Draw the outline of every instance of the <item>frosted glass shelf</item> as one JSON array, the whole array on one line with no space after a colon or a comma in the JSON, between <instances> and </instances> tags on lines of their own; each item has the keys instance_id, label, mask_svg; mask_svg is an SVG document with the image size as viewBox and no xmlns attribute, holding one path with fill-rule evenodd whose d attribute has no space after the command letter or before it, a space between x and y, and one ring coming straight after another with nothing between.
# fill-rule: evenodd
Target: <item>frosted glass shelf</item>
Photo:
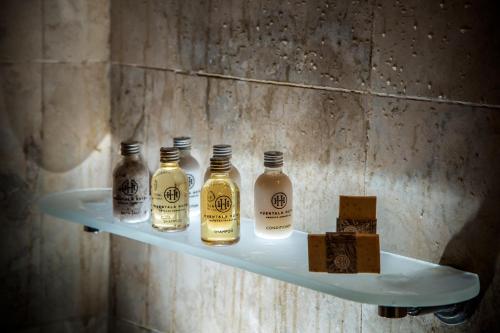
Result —
<instances>
[{"instance_id":1,"label":"frosted glass shelf","mask_svg":"<svg viewBox=\"0 0 500 333\"><path fill-rule=\"evenodd\" d=\"M39 201L42 211L56 217L118 235L171 250L207 259L308 288L349 300L364 303L388 306L410 307L437 306L467 301L479 293L479 280L477 275L467 272L386 252L381 251L381 274L340 274L312 273L308 271L307 234L296 230L287 240L272 241L258 238L254 235L252 220L241 219L241 242L229 247L208 247L200 241L199 219L193 219L187 231L178 233L162 233L153 229L149 222L137 224L129 224L112 221L111 189L89 189L56 193L45 196Z\"/></svg>"}]
</instances>

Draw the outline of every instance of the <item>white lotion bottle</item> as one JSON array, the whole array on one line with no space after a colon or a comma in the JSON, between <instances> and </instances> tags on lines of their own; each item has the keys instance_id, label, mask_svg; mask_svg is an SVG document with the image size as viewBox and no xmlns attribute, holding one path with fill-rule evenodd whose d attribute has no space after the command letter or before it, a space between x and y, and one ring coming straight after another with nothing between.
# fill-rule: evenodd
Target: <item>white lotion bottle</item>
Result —
<instances>
[{"instance_id":1,"label":"white lotion bottle","mask_svg":"<svg viewBox=\"0 0 500 333\"><path fill-rule=\"evenodd\" d=\"M283 165L283 153L278 151L269 151L264 153L264 161L265 171L256 179L254 190L255 234L259 237L267 239L281 239L289 237L293 231L293 193L292 184L288 176L282 171Z\"/></svg>"}]
</instances>

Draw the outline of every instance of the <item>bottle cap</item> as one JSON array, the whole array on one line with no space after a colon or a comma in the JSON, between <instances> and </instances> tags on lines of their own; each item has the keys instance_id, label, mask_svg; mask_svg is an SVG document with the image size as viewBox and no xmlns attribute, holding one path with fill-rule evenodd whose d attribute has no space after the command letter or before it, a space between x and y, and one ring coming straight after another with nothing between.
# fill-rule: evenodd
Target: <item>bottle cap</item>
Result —
<instances>
[{"instance_id":1,"label":"bottle cap","mask_svg":"<svg viewBox=\"0 0 500 333\"><path fill-rule=\"evenodd\" d=\"M161 147L160 150L160 161L165 163L168 162L175 162L179 161L180 157L178 148L172 147Z\"/></svg>"},{"instance_id":2,"label":"bottle cap","mask_svg":"<svg viewBox=\"0 0 500 333\"><path fill-rule=\"evenodd\" d=\"M232 149L231 145L225 144L218 144L213 146L213 157L224 157L231 158L232 154Z\"/></svg>"},{"instance_id":3,"label":"bottle cap","mask_svg":"<svg viewBox=\"0 0 500 333\"><path fill-rule=\"evenodd\" d=\"M183 136L181 137L174 137L173 140L173 146L179 149L180 150L187 150L191 149L191 137Z\"/></svg>"},{"instance_id":4,"label":"bottle cap","mask_svg":"<svg viewBox=\"0 0 500 333\"><path fill-rule=\"evenodd\" d=\"M229 158L225 157L213 157L211 158L210 159L210 170L213 172L229 172L231 168L231 166Z\"/></svg>"},{"instance_id":5,"label":"bottle cap","mask_svg":"<svg viewBox=\"0 0 500 333\"><path fill-rule=\"evenodd\" d=\"M283 165L283 153L279 151L266 151L268 152L264 152L264 166L266 167L275 168L282 167Z\"/></svg>"},{"instance_id":6,"label":"bottle cap","mask_svg":"<svg viewBox=\"0 0 500 333\"><path fill-rule=\"evenodd\" d=\"M141 145L139 142L135 141L124 141L126 142L121 142L121 155L125 156L130 155L139 154L140 152Z\"/></svg>"}]
</instances>

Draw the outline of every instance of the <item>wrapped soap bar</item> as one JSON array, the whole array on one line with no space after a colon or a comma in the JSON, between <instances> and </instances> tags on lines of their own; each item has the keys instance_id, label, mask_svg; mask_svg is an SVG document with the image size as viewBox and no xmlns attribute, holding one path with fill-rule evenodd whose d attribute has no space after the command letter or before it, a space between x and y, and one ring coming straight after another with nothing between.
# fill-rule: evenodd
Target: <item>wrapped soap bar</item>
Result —
<instances>
[{"instance_id":1,"label":"wrapped soap bar","mask_svg":"<svg viewBox=\"0 0 500 333\"><path fill-rule=\"evenodd\" d=\"M337 232L349 232L372 233L376 233L376 225L377 221L376 216L376 196L340 196L339 203L339 216L337 220Z\"/></svg>"},{"instance_id":2,"label":"wrapped soap bar","mask_svg":"<svg viewBox=\"0 0 500 333\"><path fill-rule=\"evenodd\" d=\"M380 273L380 253L379 236L376 234L366 234L345 232L341 233L328 232L325 234L308 234L308 241L309 271L314 272L343 273Z\"/></svg>"}]
</instances>

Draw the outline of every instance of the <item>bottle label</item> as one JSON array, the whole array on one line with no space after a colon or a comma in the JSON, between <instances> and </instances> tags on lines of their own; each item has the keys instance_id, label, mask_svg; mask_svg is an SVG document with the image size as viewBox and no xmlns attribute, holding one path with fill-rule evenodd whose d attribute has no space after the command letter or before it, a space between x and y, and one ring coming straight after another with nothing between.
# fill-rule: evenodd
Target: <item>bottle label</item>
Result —
<instances>
[{"instance_id":1,"label":"bottle label","mask_svg":"<svg viewBox=\"0 0 500 333\"><path fill-rule=\"evenodd\" d=\"M206 241L229 241L239 238L240 227L239 196L239 192L233 193L230 187L220 184L209 187L202 190L202 214L201 218L202 226L202 238Z\"/></svg>"},{"instance_id":2,"label":"bottle label","mask_svg":"<svg viewBox=\"0 0 500 333\"><path fill-rule=\"evenodd\" d=\"M164 192L164 197L167 202L172 203L176 203L180 198L180 192L178 188L174 186L172 187L168 187Z\"/></svg>"},{"instance_id":3,"label":"bottle label","mask_svg":"<svg viewBox=\"0 0 500 333\"><path fill-rule=\"evenodd\" d=\"M189 205L188 194L188 186L187 181L182 182L182 177L178 180L174 179L175 175L161 174L153 178L152 196L153 226L162 229L183 229L189 224L188 209Z\"/></svg>"},{"instance_id":4,"label":"bottle label","mask_svg":"<svg viewBox=\"0 0 500 333\"><path fill-rule=\"evenodd\" d=\"M259 216L257 220L263 222L257 223L256 228L262 231L266 230L271 232L284 230L288 230L292 228L292 211L291 198L283 191L266 193L268 199L261 203L260 207L256 212ZM256 196L256 202L258 199Z\"/></svg>"},{"instance_id":5,"label":"bottle label","mask_svg":"<svg viewBox=\"0 0 500 333\"><path fill-rule=\"evenodd\" d=\"M187 173L189 188L189 195L190 207L191 209L200 207L199 206L200 188L199 188L197 180L195 175Z\"/></svg>"},{"instance_id":6,"label":"bottle label","mask_svg":"<svg viewBox=\"0 0 500 333\"><path fill-rule=\"evenodd\" d=\"M114 215L119 218L148 216L149 211L149 192L148 181L147 179L133 178L128 178L125 176L118 177L114 180L113 193L113 203Z\"/></svg>"},{"instance_id":7,"label":"bottle label","mask_svg":"<svg viewBox=\"0 0 500 333\"><path fill-rule=\"evenodd\" d=\"M282 192L277 192L279 193L275 193L271 198L271 203L274 208L278 209L282 209L286 207L287 203L287 198L286 194Z\"/></svg>"},{"instance_id":8,"label":"bottle label","mask_svg":"<svg viewBox=\"0 0 500 333\"><path fill-rule=\"evenodd\" d=\"M236 219L239 219L239 212L232 210L233 206L232 200L229 196L225 195L221 195L217 196L212 192L210 192L209 198L206 212L202 215L211 222L218 223L227 223L232 224L234 223ZM224 227L220 224L219 227Z\"/></svg>"},{"instance_id":9,"label":"bottle label","mask_svg":"<svg viewBox=\"0 0 500 333\"><path fill-rule=\"evenodd\" d=\"M160 220L159 224L163 224L166 226L174 228L184 228L187 224L187 215L185 212L188 206L188 203L180 204L153 203L152 207L155 212L154 217L158 216Z\"/></svg>"},{"instance_id":10,"label":"bottle label","mask_svg":"<svg viewBox=\"0 0 500 333\"><path fill-rule=\"evenodd\" d=\"M187 174L189 187L189 190L193 189L193 188L195 184L195 177L191 174Z\"/></svg>"},{"instance_id":11,"label":"bottle label","mask_svg":"<svg viewBox=\"0 0 500 333\"><path fill-rule=\"evenodd\" d=\"M291 224L281 222L282 220L289 219L292 214L292 208L287 208L288 200L287 195L283 192L277 192L272 195L270 201L271 205L277 210L263 210L258 213L265 218L267 222L272 222L265 226L265 230L281 230L291 228Z\"/></svg>"},{"instance_id":12,"label":"bottle label","mask_svg":"<svg viewBox=\"0 0 500 333\"><path fill-rule=\"evenodd\" d=\"M217 197L214 203L215 209L220 212L224 213L228 211L232 208L232 203L231 199L227 196L226 195L222 195Z\"/></svg>"},{"instance_id":13,"label":"bottle label","mask_svg":"<svg viewBox=\"0 0 500 333\"><path fill-rule=\"evenodd\" d=\"M120 192L124 195L127 196L131 196L136 194L138 190L138 186L137 182L133 179L125 179L121 184L119 188Z\"/></svg>"}]
</instances>

